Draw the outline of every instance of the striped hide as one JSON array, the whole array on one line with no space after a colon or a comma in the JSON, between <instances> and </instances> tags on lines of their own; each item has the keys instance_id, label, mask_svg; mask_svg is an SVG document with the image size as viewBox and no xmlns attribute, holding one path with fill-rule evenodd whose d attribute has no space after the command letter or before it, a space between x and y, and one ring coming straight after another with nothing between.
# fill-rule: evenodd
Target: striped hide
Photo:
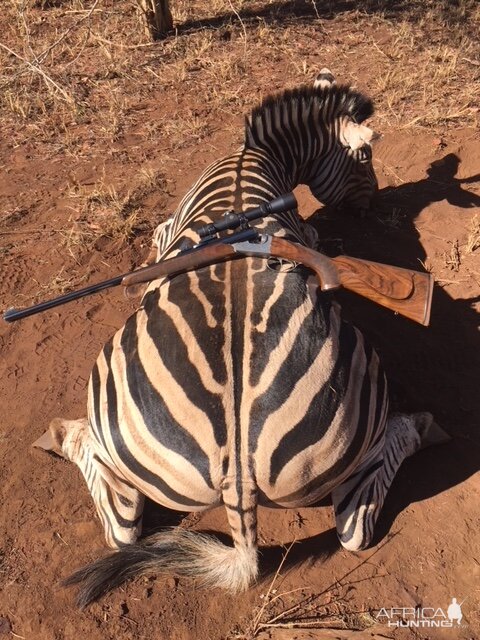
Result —
<instances>
[{"instance_id":1,"label":"striped hide","mask_svg":"<svg viewBox=\"0 0 480 640\"><path fill-rule=\"evenodd\" d=\"M363 549L372 539L373 527L389 486L402 460L420 447L436 430L430 414L387 417L388 401L387 383L377 355L357 329L342 321L338 304L322 292L308 270L291 264L288 271L257 258L244 258L150 283L139 308L104 347L92 371L88 392L88 421L53 421L49 436L52 446L81 467L106 532L107 544L120 550L75 573L66 583L82 583L79 600L82 606L132 575L148 571L193 576L201 583L240 592L258 577L256 505L298 507L312 504L331 492L340 542L348 549ZM243 148L208 167L182 201L172 218L158 227L154 237L158 260L175 255L186 240L197 240L197 226L216 219L226 210L245 211L305 183L323 203L366 208L377 186L371 162L370 143L375 134L361 123L374 112L371 100L348 87L335 85L329 71L323 69L315 84L269 97L247 117ZM144 496L173 510L200 511L219 505L225 506L234 546L224 545L216 538L177 528L154 535L137 544ZM258 227L314 248L317 234L295 211L266 218Z\"/></svg>"}]
</instances>

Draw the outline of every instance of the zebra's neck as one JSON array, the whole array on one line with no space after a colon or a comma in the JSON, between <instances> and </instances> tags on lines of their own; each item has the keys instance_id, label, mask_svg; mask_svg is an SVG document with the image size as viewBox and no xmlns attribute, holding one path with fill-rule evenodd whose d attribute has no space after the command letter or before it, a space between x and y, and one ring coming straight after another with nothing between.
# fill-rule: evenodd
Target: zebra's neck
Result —
<instances>
[{"instance_id":1,"label":"zebra's neck","mask_svg":"<svg viewBox=\"0 0 480 640\"><path fill-rule=\"evenodd\" d=\"M297 184L290 173L279 159L265 150L244 148L214 163L207 168L183 199L171 220L158 227L154 240L158 248L157 259L164 259L167 255L170 257L179 251L186 238L197 243L198 237L196 229L203 224L217 220L227 211L246 211L285 193L290 192ZM301 223L296 212L285 212L285 214L270 216L256 222L255 227L269 233L291 237L295 241L303 242L304 236Z\"/></svg>"},{"instance_id":2,"label":"zebra's neck","mask_svg":"<svg viewBox=\"0 0 480 640\"><path fill-rule=\"evenodd\" d=\"M325 161L334 144L336 132L334 122L327 123L325 104L318 99L301 97L293 99L289 95L287 99L267 102L260 108L253 112L246 126L246 148L262 152L278 166L278 172L283 176L284 188L290 190L301 183L309 185L318 172L321 164Z\"/></svg>"},{"instance_id":3,"label":"zebra's neck","mask_svg":"<svg viewBox=\"0 0 480 640\"><path fill-rule=\"evenodd\" d=\"M297 186L299 182L282 160L270 152L257 149L244 148L239 154L236 190L236 210L245 210L257 206L263 202L270 201L276 197L292 191ZM272 216L268 216L255 223L255 227L265 232L289 238L295 241L305 243L305 229L296 211L288 211Z\"/></svg>"}]
</instances>

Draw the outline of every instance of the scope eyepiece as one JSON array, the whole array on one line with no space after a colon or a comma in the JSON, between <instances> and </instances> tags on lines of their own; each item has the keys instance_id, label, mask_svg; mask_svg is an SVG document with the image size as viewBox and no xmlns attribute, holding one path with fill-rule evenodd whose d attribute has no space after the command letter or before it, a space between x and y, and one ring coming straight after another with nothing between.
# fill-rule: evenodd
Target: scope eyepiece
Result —
<instances>
[{"instance_id":1,"label":"scope eyepiece","mask_svg":"<svg viewBox=\"0 0 480 640\"><path fill-rule=\"evenodd\" d=\"M273 214L285 212L297 208L297 201L293 193L289 193L284 195L283 195L276 198L269 203L266 203L266 207L269 209L269 213Z\"/></svg>"}]
</instances>

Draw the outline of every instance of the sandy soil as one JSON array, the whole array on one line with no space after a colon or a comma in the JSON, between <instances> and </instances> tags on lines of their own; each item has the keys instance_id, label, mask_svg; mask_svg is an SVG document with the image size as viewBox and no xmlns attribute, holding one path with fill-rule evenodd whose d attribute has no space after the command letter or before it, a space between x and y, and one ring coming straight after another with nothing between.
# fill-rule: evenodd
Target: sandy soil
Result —
<instances>
[{"instance_id":1,"label":"sandy soil","mask_svg":"<svg viewBox=\"0 0 480 640\"><path fill-rule=\"evenodd\" d=\"M47 92L42 111L32 97L38 78L25 75L25 84L11 89L20 102L30 96L28 113L2 103L0 151L0 309L24 305L132 269L145 255L151 228L176 206L186 189L208 163L235 148L241 138L242 116L263 93L304 82L324 64L370 93L379 106L371 125L384 135L375 147L375 165L381 188L374 213L365 220L321 209L304 187L298 190L301 213L315 222L326 251L432 271L436 279L431 326L425 329L350 294L338 294L346 315L362 328L382 355L391 384L394 410L430 410L452 438L450 443L418 453L403 465L389 494L377 528L376 545L363 553L349 553L338 547L330 505L296 511L260 509L259 518L263 579L247 593L237 597L199 590L188 580L153 578L137 580L80 613L74 606L73 593L58 586L72 570L105 552L102 531L80 473L70 464L29 447L55 416L83 417L89 372L102 345L136 306L115 289L9 326L0 322L0 636L44 640L68 640L86 635L92 640L272 638L279 640L330 638L401 638L467 639L480 637L480 482L479 387L480 357L478 323L480 280L480 144L474 88L478 82L478 53L455 40L445 45L429 16L423 27L406 16L354 11L347 1L344 10L316 16L313 6L276 14L266 5L257 24L245 8L243 27L229 11L214 27L194 22L164 43L136 49L127 61L125 48L110 47L100 62L100 39L70 53L79 77L56 74L68 91L88 86L90 103L85 115L70 117ZM394 629L376 616L382 607L447 607L453 597L463 602L463 624L453 629ZM41 38L59 38L51 18L69 20L82 3L38 3L31 10L30 44ZM174 524L229 533L222 508L198 517L166 513L149 504L145 528ZM12 49L21 30L10 21L4 28ZM141 82L134 71L146 57L152 74L142 71ZM208 6L195 3L196 18L208 15ZM295 542L277 576L276 572L290 542ZM191 18L178 5L177 23ZM444 88L428 99L429 84ZM64 69L58 60L45 70ZM441 58L428 57L430 44ZM446 51L457 52L455 66ZM337 630L315 631L320 624ZM438 76L448 61L450 71Z\"/></svg>"}]
</instances>

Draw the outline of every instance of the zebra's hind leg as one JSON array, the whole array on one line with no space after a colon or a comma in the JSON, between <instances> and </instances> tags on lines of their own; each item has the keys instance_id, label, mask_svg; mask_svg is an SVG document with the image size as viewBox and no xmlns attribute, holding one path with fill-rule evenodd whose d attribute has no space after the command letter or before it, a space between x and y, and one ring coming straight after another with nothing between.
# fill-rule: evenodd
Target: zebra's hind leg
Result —
<instances>
[{"instance_id":1,"label":"zebra's hind leg","mask_svg":"<svg viewBox=\"0 0 480 640\"><path fill-rule=\"evenodd\" d=\"M384 436L367 454L353 474L332 491L332 497L335 513L337 532L342 546L350 550L360 550L368 547L373 537L374 527L384 502L385 497L397 471L404 459L424 447L434 444L448 441L449 437L439 426L434 423L432 415L427 413L391 415L387 420Z\"/></svg>"},{"instance_id":2,"label":"zebra's hind leg","mask_svg":"<svg viewBox=\"0 0 480 640\"><path fill-rule=\"evenodd\" d=\"M106 461L90 432L88 419L68 420L57 418L52 421L48 430L33 445L53 452L75 463L79 468L86 482L105 532L106 542L111 548L118 548L126 544L133 544L140 534L144 502L144 496L122 478L112 463Z\"/></svg>"}]
</instances>

